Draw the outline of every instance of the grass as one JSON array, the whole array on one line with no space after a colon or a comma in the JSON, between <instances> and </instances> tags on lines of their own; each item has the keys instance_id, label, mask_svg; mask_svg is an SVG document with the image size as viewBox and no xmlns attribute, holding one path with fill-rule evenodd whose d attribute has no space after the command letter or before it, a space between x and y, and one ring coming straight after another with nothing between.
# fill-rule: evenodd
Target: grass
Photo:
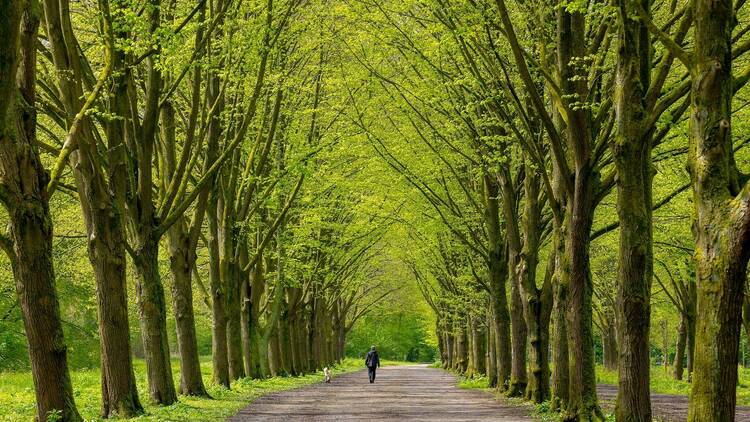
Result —
<instances>
[{"instance_id":1,"label":"grass","mask_svg":"<svg viewBox=\"0 0 750 422\"><path fill-rule=\"evenodd\" d=\"M662 366L652 366L650 373L650 385L652 392L665 394L686 395L690 395L691 384L684 380L675 380L672 376L672 367L670 366L667 370ZM741 406L750 406L750 368L744 368L740 367L737 389L737 404ZM609 371L601 366L597 366L596 371L598 383L614 385L618 383L618 375L617 371Z\"/></svg>"},{"instance_id":2,"label":"grass","mask_svg":"<svg viewBox=\"0 0 750 422\"><path fill-rule=\"evenodd\" d=\"M134 364L139 394L146 413L142 416L130 420L143 421L223 421L259 397L274 392L292 389L322 381L322 372L296 377L278 377L261 380L242 379L232 383L230 390L211 384L212 375L210 358L202 358L201 368L211 399L180 396L178 403L168 406L157 406L149 404L145 363L141 360L136 360ZM0 421L33 421L35 412L35 396L30 372L2 372L0 378ZM100 373L98 369L72 371L71 375L77 407L85 421L98 421L101 403ZM360 359L347 358L339 365L333 368L334 377L339 374L364 369L364 362ZM175 381L179 380L179 362L173 359L172 364ZM395 363L384 361L383 365Z\"/></svg>"},{"instance_id":3,"label":"grass","mask_svg":"<svg viewBox=\"0 0 750 422\"><path fill-rule=\"evenodd\" d=\"M666 372L663 366L651 366L650 383L652 392L664 394L683 395L689 395L691 384L684 380L680 381L673 379L671 366ZM458 383L458 388L475 389L487 391L503 402L516 405L530 405L521 399L510 399L493 389L489 388L488 379L483 376L470 378L460 377ZM739 380L737 388L737 404L741 406L750 406L750 368L739 368ZM549 402L535 405L532 414L535 419L542 422L560 421L560 414L550 409ZM617 385L618 381L618 371L610 371L599 365L596 369L597 383ZM614 421L614 415L607 415L607 420Z\"/></svg>"}]
</instances>

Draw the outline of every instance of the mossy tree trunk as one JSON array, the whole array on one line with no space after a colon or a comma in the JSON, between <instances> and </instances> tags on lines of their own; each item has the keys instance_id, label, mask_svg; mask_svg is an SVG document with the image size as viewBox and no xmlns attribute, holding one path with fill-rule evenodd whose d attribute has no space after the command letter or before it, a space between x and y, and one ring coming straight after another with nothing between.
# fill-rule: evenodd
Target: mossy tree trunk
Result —
<instances>
[{"instance_id":1,"label":"mossy tree trunk","mask_svg":"<svg viewBox=\"0 0 750 422\"><path fill-rule=\"evenodd\" d=\"M8 213L8 238L2 237L0 242L10 259L27 340L36 400L36 419L40 421L52 420L70 422L82 421L76 407L68 368L67 351L60 315L60 308L56 290L52 251L53 229L49 208L48 175L41 162L36 139L36 51L40 9L36 1L2 1L0 7L4 12L0 19L0 38L5 41L0 49L0 72L3 76L0 82L0 199Z\"/></svg>"},{"instance_id":2,"label":"mossy tree trunk","mask_svg":"<svg viewBox=\"0 0 750 422\"><path fill-rule=\"evenodd\" d=\"M584 421L603 419L596 395L595 368L593 349L593 332L592 303L593 287L590 269L590 235L596 201L594 188L598 183L598 174L595 168L592 146L591 121L590 110L586 107L579 107L568 112L567 142L574 165L573 176L566 212L567 232L565 236L565 253L562 264L568 276L569 293L567 311L567 324L569 355L569 394L565 418ZM589 93L586 71L574 65L574 61L586 55L586 18L584 13L578 10L569 11L565 8L559 8L557 24L558 44L557 48L559 69L562 89L576 101L585 102Z\"/></svg>"},{"instance_id":3,"label":"mossy tree trunk","mask_svg":"<svg viewBox=\"0 0 750 422\"><path fill-rule=\"evenodd\" d=\"M147 372L149 384L149 397L155 403L165 405L171 404L177 401L177 397L172 375L168 339L166 329L166 307L164 291L158 269L158 241L152 238L138 245L134 258L134 266L136 270L136 290L144 352L147 365Z\"/></svg>"},{"instance_id":4,"label":"mossy tree trunk","mask_svg":"<svg viewBox=\"0 0 750 422\"><path fill-rule=\"evenodd\" d=\"M487 306L486 325L487 325L486 346L486 372L488 379L488 386L491 388L496 388L498 380L497 363L497 359L495 353L495 337L493 311L490 306ZM442 349L441 354L445 353Z\"/></svg>"},{"instance_id":5,"label":"mossy tree trunk","mask_svg":"<svg viewBox=\"0 0 750 422\"><path fill-rule=\"evenodd\" d=\"M541 287L537 287L536 278L542 229L541 216L542 207L539 199L540 191L540 178L533 167L525 164L524 193L525 197L522 221L523 225L524 242L518 269L521 292L523 296L523 309L526 321L530 348L529 359L530 376L525 393L525 397L535 403L542 403L550 398L549 334L550 320L553 302L552 279L554 268L554 254L551 253Z\"/></svg>"},{"instance_id":6,"label":"mossy tree trunk","mask_svg":"<svg viewBox=\"0 0 750 422\"><path fill-rule=\"evenodd\" d=\"M496 179L487 174L484 177L484 186L486 201L486 216L489 247L488 261L490 296L494 333L497 376L497 387L504 391L507 387L510 377L511 368L510 333L510 316L508 310L506 289L505 285L507 278L507 266L506 253L503 249L504 244L501 234L499 215L499 202L500 188Z\"/></svg>"},{"instance_id":7,"label":"mossy tree trunk","mask_svg":"<svg viewBox=\"0 0 750 422\"><path fill-rule=\"evenodd\" d=\"M526 245L522 241L519 227L518 204L517 190L508 166L503 164L499 171L498 177L501 187L503 213L505 220L508 261L508 271L511 290L512 360L510 382L507 393L511 397L518 397L524 394L528 381L526 369L526 358L527 328L524 310L525 305L521 293L522 276L526 275L522 269L524 265L522 254L522 248Z\"/></svg>"},{"instance_id":8,"label":"mossy tree trunk","mask_svg":"<svg viewBox=\"0 0 750 422\"><path fill-rule=\"evenodd\" d=\"M180 219L167 230L167 241L173 281L171 291L172 305L177 335L177 342L180 359L180 374L179 393L192 396L208 396L201 373L193 303L193 274L196 270L197 248L208 203L209 185L200 192L191 218L187 216ZM176 135L175 109L172 100L165 101L160 111L160 119L161 157L166 169L161 175L161 198L168 198L171 192L170 188L179 182L180 169L189 158L185 151L194 143L196 135L198 116L204 94L201 90L204 70L201 66L195 66L192 73L189 123L182 152L178 158ZM204 172L208 171L210 164L216 160L217 153L215 142L206 148L206 159L204 165ZM197 52L204 41L203 29L199 28L196 32L194 44ZM200 5L199 20L204 23L206 6Z\"/></svg>"},{"instance_id":9,"label":"mossy tree trunk","mask_svg":"<svg viewBox=\"0 0 750 422\"><path fill-rule=\"evenodd\" d=\"M602 323L602 337L603 359L604 367L609 370L618 370L619 350L617 336L617 331L615 327L615 323L611 318L606 318Z\"/></svg>"},{"instance_id":10,"label":"mossy tree trunk","mask_svg":"<svg viewBox=\"0 0 750 422\"><path fill-rule=\"evenodd\" d=\"M208 225L209 279L212 302L212 356L213 380L215 384L229 388L230 384L227 342L226 289L221 277L219 265L220 253L218 234L219 227L218 208L218 192L212 191L210 197L207 215Z\"/></svg>"},{"instance_id":11,"label":"mossy tree trunk","mask_svg":"<svg viewBox=\"0 0 750 422\"><path fill-rule=\"evenodd\" d=\"M740 187L739 174L733 157L731 116L733 91L732 64L732 30L736 22L732 0L697 0L694 4L695 23L694 52L690 62L692 83L691 96L689 163L693 188L695 253L697 286L697 304L696 339L693 380L688 418L690 422L734 421L736 393L739 337L748 259L750 252L750 182Z\"/></svg>"},{"instance_id":12,"label":"mossy tree trunk","mask_svg":"<svg viewBox=\"0 0 750 422\"><path fill-rule=\"evenodd\" d=\"M652 233L652 181L651 148L652 127L646 125L650 115L647 111L646 99L650 84L651 62L651 42L646 24L639 18L636 8L641 8L650 14L650 0L618 0L619 22L615 96L616 132L611 148L616 168L617 206L620 228L618 284L616 305L617 321L619 383L615 417L619 421L651 421L649 343L650 313L650 298L653 268Z\"/></svg>"},{"instance_id":13,"label":"mossy tree trunk","mask_svg":"<svg viewBox=\"0 0 750 422\"><path fill-rule=\"evenodd\" d=\"M553 162L555 188L557 197L563 200L558 201L561 212L553 216L552 250L551 254L554 260L554 270L552 282L553 298L553 305L551 318L553 327L552 354L552 365L553 369L551 383L551 407L556 410L563 410L568 402L570 376L569 371L568 340L566 310L568 301L569 289L567 268L563 264L563 258L565 254L565 243L566 223L564 210L565 206L562 183L563 177L558 166Z\"/></svg>"},{"instance_id":14,"label":"mossy tree trunk","mask_svg":"<svg viewBox=\"0 0 750 422\"><path fill-rule=\"evenodd\" d=\"M127 306L125 240L123 220L126 170L123 144L124 128L121 120L111 120L107 126L107 147L108 175L99 164L100 156L89 118L84 115L78 135L78 149L70 154L69 162L74 173L88 239L88 254L94 271L98 310L98 332L100 340L102 379L102 417L133 417L143 412L137 391L133 368L129 335L129 327ZM70 124L83 106L82 66L70 18L69 1L44 0L47 39L50 43L54 65L60 76L59 89L67 120ZM112 95L110 100L113 104L127 99L123 81L124 75L117 75L111 82ZM121 55L109 50L113 66L117 68Z\"/></svg>"},{"instance_id":15,"label":"mossy tree trunk","mask_svg":"<svg viewBox=\"0 0 750 422\"><path fill-rule=\"evenodd\" d=\"M127 168L129 179L134 181L131 194L127 195L126 207L128 225L132 247L129 251L133 260L136 277L136 295L149 384L149 397L155 404L168 405L177 401L172 373L166 324L166 300L158 263L161 233L155 205L154 191L153 162L156 152L156 141L159 117L159 105L163 82L162 75L157 63L158 53L146 59L146 90L142 116L134 115L132 110L138 110L135 76L124 60L118 62L115 73L124 75L129 102L126 108L115 108L115 113L126 120L126 144L129 159ZM147 18L150 34L155 35L161 27L161 0L151 0ZM131 35L118 32L116 37L123 38Z\"/></svg>"},{"instance_id":16,"label":"mossy tree trunk","mask_svg":"<svg viewBox=\"0 0 750 422\"><path fill-rule=\"evenodd\" d=\"M678 340L676 346L675 355L673 361L673 377L677 380L682 380L684 372L684 362L687 339L687 324L683 315L681 315L678 331Z\"/></svg>"}]
</instances>

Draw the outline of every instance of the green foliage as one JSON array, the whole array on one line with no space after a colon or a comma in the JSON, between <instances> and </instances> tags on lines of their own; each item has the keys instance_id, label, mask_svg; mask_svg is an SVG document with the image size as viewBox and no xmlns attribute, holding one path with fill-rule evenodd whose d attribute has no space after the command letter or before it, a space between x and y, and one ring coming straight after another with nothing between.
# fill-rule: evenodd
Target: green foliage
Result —
<instances>
[{"instance_id":1,"label":"green foliage","mask_svg":"<svg viewBox=\"0 0 750 422\"><path fill-rule=\"evenodd\" d=\"M425 325L424 316L407 311L389 312L381 307L365 316L357 323L348 337L346 351L348 356L362 357L369 350L371 345L376 345L381 356L386 359L400 360L412 362L433 362L437 355L436 345L430 343L431 332Z\"/></svg>"}]
</instances>

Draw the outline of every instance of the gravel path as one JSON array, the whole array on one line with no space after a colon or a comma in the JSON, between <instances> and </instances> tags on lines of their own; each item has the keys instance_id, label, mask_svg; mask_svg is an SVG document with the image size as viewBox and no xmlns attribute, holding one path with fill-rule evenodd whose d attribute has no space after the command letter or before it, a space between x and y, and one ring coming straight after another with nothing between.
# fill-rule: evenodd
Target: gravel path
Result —
<instances>
[{"instance_id":1,"label":"gravel path","mask_svg":"<svg viewBox=\"0 0 750 422\"><path fill-rule=\"evenodd\" d=\"M368 381L366 371L344 374L334 378L331 384L316 384L308 387L277 393L262 397L233 417L230 421L377 421L398 420L421 421L488 421L525 422L533 420L527 416L527 409L502 404L483 391L456 388L456 377L440 369L415 365L406 366L383 367L378 370L376 382L372 385Z\"/></svg>"}]
</instances>

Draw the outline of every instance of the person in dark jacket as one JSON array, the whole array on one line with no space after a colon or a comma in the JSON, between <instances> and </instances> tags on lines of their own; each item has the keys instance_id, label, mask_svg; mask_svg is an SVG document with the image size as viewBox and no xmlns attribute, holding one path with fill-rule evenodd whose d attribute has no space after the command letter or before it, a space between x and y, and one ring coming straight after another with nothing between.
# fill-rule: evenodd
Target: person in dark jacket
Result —
<instances>
[{"instance_id":1,"label":"person in dark jacket","mask_svg":"<svg viewBox=\"0 0 750 422\"><path fill-rule=\"evenodd\" d=\"M379 356L375 346L373 345L369 351L366 356L365 363L368 369L369 379L370 383L374 383L375 378L376 374L376 368L380 366Z\"/></svg>"}]
</instances>

